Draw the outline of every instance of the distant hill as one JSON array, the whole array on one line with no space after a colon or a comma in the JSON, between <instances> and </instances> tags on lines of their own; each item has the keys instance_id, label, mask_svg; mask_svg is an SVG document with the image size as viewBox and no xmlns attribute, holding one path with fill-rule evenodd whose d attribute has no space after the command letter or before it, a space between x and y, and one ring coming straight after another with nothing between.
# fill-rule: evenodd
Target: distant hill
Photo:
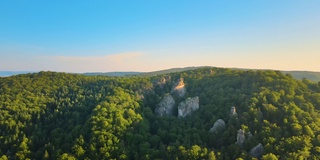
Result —
<instances>
[{"instance_id":1,"label":"distant hill","mask_svg":"<svg viewBox=\"0 0 320 160\"><path fill-rule=\"evenodd\" d=\"M0 71L0 77L6 77L14 75L25 74L29 73L33 73L35 72L27 71Z\"/></svg>"},{"instance_id":2,"label":"distant hill","mask_svg":"<svg viewBox=\"0 0 320 160\"><path fill-rule=\"evenodd\" d=\"M315 82L319 82L320 80L320 72L302 71L280 71L284 74L291 74L293 78L298 79L296 80L301 80L304 78L306 78L310 80ZM142 73L138 75L148 76L152 76L171 73L181 72L189 70L193 70L201 68L205 68L207 66L202 66L204 67L191 67L179 68L175 68L163 70L151 72L143 73ZM251 69L245 69L233 68L236 70L253 70Z\"/></svg>"},{"instance_id":3,"label":"distant hill","mask_svg":"<svg viewBox=\"0 0 320 160\"><path fill-rule=\"evenodd\" d=\"M142 73L139 75L146 76L154 76L164 74L166 74L180 72L191 70L199 69L200 68L205 68L203 67L185 67L183 68L174 68L162 70L149 72L143 73Z\"/></svg>"},{"instance_id":4,"label":"distant hill","mask_svg":"<svg viewBox=\"0 0 320 160\"><path fill-rule=\"evenodd\" d=\"M92 72L84 73L84 75L91 76L95 76L99 75L100 76L154 76L164 74L166 74L180 72L191 70L199 69L204 67L186 67L184 68L174 68L163 70L148 72Z\"/></svg>"},{"instance_id":5,"label":"distant hill","mask_svg":"<svg viewBox=\"0 0 320 160\"><path fill-rule=\"evenodd\" d=\"M316 72L304 71L282 71L282 73L287 74L291 74L293 78L300 80L303 80L301 79L306 78L313 81L318 82L320 81L320 72Z\"/></svg>"},{"instance_id":6,"label":"distant hill","mask_svg":"<svg viewBox=\"0 0 320 160\"><path fill-rule=\"evenodd\" d=\"M84 73L84 75L91 76L98 76L96 75L105 76L130 76L137 75L142 73L144 72L87 72L89 73Z\"/></svg>"},{"instance_id":7,"label":"distant hill","mask_svg":"<svg viewBox=\"0 0 320 160\"><path fill-rule=\"evenodd\" d=\"M104 76L114 76L118 77L127 76L153 76L172 73L181 72L189 70L193 70L201 68L205 68L207 66L202 66L204 67L192 67L178 68L174 68L163 70L148 72L91 72L83 73L83 75L92 76L99 76L97 75ZM301 80L304 78L306 78L310 80L315 82L319 82L320 80L320 72L302 71L281 71L282 73L287 74L291 74L293 78L298 79L296 80ZM14 75L31 73L35 73L36 72L26 71L0 71L0 77L6 77ZM234 69L232 70L252 70L250 69L232 68Z\"/></svg>"}]
</instances>

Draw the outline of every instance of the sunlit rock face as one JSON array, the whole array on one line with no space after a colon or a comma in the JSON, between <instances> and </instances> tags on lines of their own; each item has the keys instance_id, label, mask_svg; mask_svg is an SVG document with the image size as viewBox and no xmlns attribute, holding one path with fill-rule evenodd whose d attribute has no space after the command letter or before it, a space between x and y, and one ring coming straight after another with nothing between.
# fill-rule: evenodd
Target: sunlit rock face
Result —
<instances>
[{"instance_id":1,"label":"sunlit rock face","mask_svg":"<svg viewBox=\"0 0 320 160\"><path fill-rule=\"evenodd\" d=\"M225 130L226 126L225 122L221 119L219 119L214 123L213 127L208 131L213 133L216 134L221 133Z\"/></svg>"},{"instance_id":2,"label":"sunlit rock face","mask_svg":"<svg viewBox=\"0 0 320 160\"><path fill-rule=\"evenodd\" d=\"M182 117L182 118L186 116L199 109L199 98L196 96L197 97L189 98L179 104L178 109L178 117Z\"/></svg>"},{"instance_id":3,"label":"sunlit rock face","mask_svg":"<svg viewBox=\"0 0 320 160\"><path fill-rule=\"evenodd\" d=\"M175 100L173 98L169 93L168 95L166 95L158 105L155 111L155 114L160 116L169 115L173 115L173 111L175 103Z\"/></svg>"},{"instance_id":4,"label":"sunlit rock face","mask_svg":"<svg viewBox=\"0 0 320 160\"><path fill-rule=\"evenodd\" d=\"M185 96L186 92L186 88L184 83L184 79L182 78L181 78L177 81L179 82L176 82L171 91L172 94L176 94L177 96L181 98Z\"/></svg>"}]
</instances>

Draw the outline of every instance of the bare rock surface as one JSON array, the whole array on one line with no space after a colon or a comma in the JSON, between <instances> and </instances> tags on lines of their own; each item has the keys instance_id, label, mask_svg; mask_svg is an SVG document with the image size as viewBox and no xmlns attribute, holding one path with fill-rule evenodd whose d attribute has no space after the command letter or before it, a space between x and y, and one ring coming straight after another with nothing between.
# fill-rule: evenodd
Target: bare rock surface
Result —
<instances>
[{"instance_id":1,"label":"bare rock surface","mask_svg":"<svg viewBox=\"0 0 320 160\"><path fill-rule=\"evenodd\" d=\"M199 108L199 98L196 96L197 97L189 98L179 104L178 109L178 117L182 117L182 118L190 114L194 111L198 110Z\"/></svg>"},{"instance_id":2,"label":"bare rock surface","mask_svg":"<svg viewBox=\"0 0 320 160\"><path fill-rule=\"evenodd\" d=\"M160 116L169 115L173 115L173 111L175 103L175 100L173 98L169 93L168 95L166 95L158 105L155 111L155 114Z\"/></svg>"},{"instance_id":3,"label":"bare rock surface","mask_svg":"<svg viewBox=\"0 0 320 160\"><path fill-rule=\"evenodd\" d=\"M264 148L263 147L261 143L259 143L259 144L250 150L250 154L254 157L256 158L260 158L262 156Z\"/></svg>"},{"instance_id":4,"label":"bare rock surface","mask_svg":"<svg viewBox=\"0 0 320 160\"><path fill-rule=\"evenodd\" d=\"M180 78L175 84L172 88L171 92L172 94L176 94L177 96L181 98L185 96L186 92L186 88L184 83L184 79L182 78Z\"/></svg>"},{"instance_id":5,"label":"bare rock surface","mask_svg":"<svg viewBox=\"0 0 320 160\"><path fill-rule=\"evenodd\" d=\"M241 129L239 129L237 135L237 140L236 144L240 146L244 146L243 145L245 141L245 132Z\"/></svg>"},{"instance_id":6,"label":"bare rock surface","mask_svg":"<svg viewBox=\"0 0 320 160\"><path fill-rule=\"evenodd\" d=\"M166 85L167 82L170 81L171 81L171 77L170 76L166 76L161 78L157 81L156 85L160 87L161 88L165 87L163 86Z\"/></svg>"},{"instance_id":7,"label":"bare rock surface","mask_svg":"<svg viewBox=\"0 0 320 160\"><path fill-rule=\"evenodd\" d=\"M230 110L230 115L233 116L237 116L238 115L236 111L236 107L234 106L232 106Z\"/></svg>"},{"instance_id":8,"label":"bare rock surface","mask_svg":"<svg viewBox=\"0 0 320 160\"><path fill-rule=\"evenodd\" d=\"M225 130L226 126L225 122L221 119L219 119L214 123L213 127L208 131L214 133L215 133L215 134L223 132Z\"/></svg>"}]
</instances>

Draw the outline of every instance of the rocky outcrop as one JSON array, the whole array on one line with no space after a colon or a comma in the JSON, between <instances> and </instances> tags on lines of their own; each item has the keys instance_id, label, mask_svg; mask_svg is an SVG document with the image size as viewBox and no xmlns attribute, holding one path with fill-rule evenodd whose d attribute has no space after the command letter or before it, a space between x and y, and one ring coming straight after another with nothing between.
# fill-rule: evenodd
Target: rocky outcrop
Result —
<instances>
[{"instance_id":1,"label":"rocky outcrop","mask_svg":"<svg viewBox=\"0 0 320 160\"><path fill-rule=\"evenodd\" d=\"M156 85L160 87L161 88L163 88L168 81L171 81L171 77L170 76L166 76L161 78L157 81Z\"/></svg>"},{"instance_id":2,"label":"rocky outcrop","mask_svg":"<svg viewBox=\"0 0 320 160\"><path fill-rule=\"evenodd\" d=\"M182 118L190 114L194 111L195 111L199 109L199 99L197 96L193 98L189 98L179 104L178 109L178 117L182 117Z\"/></svg>"},{"instance_id":3,"label":"rocky outcrop","mask_svg":"<svg viewBox=\"0 0 320 160\"><path fill-rule=\"evenodd\" d=\"M230 110L230 115L233 116L237 116L238 115L236 111L236 107L234 106L232 106Z\"/></svg>"},{"instance_id":4,"label":"rocky outcrop","mask_svg":"<svg viewBox=\"0 0 320 160\"><path fill-rule=\"evenodd\" d=\"M239 129L237 135L237 140L236 144L240 146L243 146L243 144L245 141L245 132L241 129Z\"/></svg>"},{"instance_id":5,"label":"rocky outcrop","mask_svg":"<svg viewBox=\"0 0 320 160\"><path fill-rule=\"evenodd\" d=\"M173 111L175 103L175 101L171 95L169 94L167 95L166 95L158 105L156 109L155 110L155 114L160 116L169 115L173 115Z\"/></svg>"},{"instance_id":6,"label":"rocky outcrop","mask_svg":"<svg viewBox=\"0 0 320 160\"><path fill-rule=\"evenodd\" d=\"M176 94L177 96L181 98L185 96L186 92L186 88L184 83L184 79L182 78L180 78L178 82L176 82L174 86L172 88L171 92L172 94Z\"/></svg>"},{"instance_id":7,"label":"rocky outcrop","mask_svg":"<svg viewBox=\"0 0 320 160\"><path fill-rule=\"evenodd\" d=\"M250 154L254 157L256 158L260 158L261 157L263 153L263 149L264 149L261 143L259 143L259 144L250 150Z\"/></svg>"},{"instance_id":8,"label":"rocky outcrop","mask_svg":"<svg viewBox=\"0 0 320 160\"><path fill-rule=\"evenodd\" d=\"M225 130L226 126L225 122L221 119L219 119L214 123L213 127L208 131L216 134L221 133Z\"/></svg>"}]
</instances>

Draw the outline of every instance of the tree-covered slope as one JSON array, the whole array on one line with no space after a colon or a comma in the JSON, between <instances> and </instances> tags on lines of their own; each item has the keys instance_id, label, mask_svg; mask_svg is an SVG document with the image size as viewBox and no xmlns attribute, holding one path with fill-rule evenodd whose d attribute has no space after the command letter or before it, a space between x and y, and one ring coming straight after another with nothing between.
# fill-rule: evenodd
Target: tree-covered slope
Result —
<instances>
[{"instance_id":1,"label":"tree-covered slope","mask_svg":"<svg viewBox=\"0 0 320 160\"><path fill-rule=\"evenodd\" d=\"M291 76L273 71L246 71L215 68L200 68L176 73L171 73L148 77L133 77L129 78L89 76L49 72L44 72L0 78L0 158L5 159L151 159L250 159L254 157L249 151L260 143L264 146L262 160L272 157L282 159L320 159L320 85L306 80L300 81L294 80ZM156 108L164 96L170 93L173 85L180 78L184 78L187 93L184 99L173 95L176 102L174 116L159 116L154 114ZM177 112L178 104L186 98L199 96L199 109L184 118L177 118ZM225 129L217 133L212 133L208 131L219 118L226 122ZM242 145L237 144L237 133L240 128L246 133L245 140ZM231 106L236 106L237 116L230 115ZM167 80L159 82L163 77Z\"/></svg>"}]
</instances>

